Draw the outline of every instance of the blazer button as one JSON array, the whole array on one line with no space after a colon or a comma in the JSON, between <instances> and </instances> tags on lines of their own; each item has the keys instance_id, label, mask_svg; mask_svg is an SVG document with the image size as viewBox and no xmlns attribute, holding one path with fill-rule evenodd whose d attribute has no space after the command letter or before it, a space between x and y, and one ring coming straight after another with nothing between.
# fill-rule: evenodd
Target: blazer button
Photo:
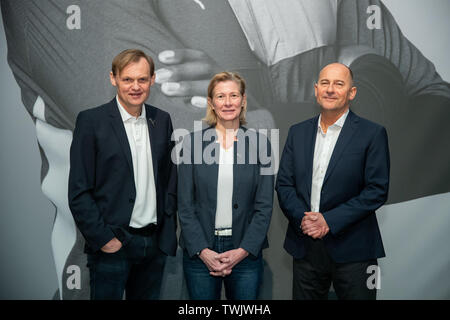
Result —
<instances>
[{"instance_id":1,"label":"blazer button","mask_svg":"<svg viewBox=\"0 0 450 320\"><path fill-rule=\"evenodd\" d=\"M234 209L236 209L238 208L238 204L234 204L233 208L234 206Z\"/></svg>"},{"instance_id":2,"label":"blazer button","mask_svg":"<svg viewBox=\"0 0 450 320\"><path fill-rule=\"evenodd\" d=\"M129 201L129 203L134 203L134 199L132 198L130 198Z\"/></svg>"}]
</instances>

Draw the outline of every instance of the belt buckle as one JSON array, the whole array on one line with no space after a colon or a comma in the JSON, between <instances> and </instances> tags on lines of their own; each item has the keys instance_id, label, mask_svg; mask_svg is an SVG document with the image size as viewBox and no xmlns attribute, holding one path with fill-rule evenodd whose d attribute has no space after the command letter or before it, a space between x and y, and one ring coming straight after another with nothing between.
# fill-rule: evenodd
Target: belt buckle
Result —
<instances>
[{"instance_id":1,"label":"belt buckle","mask_svg":"<svg viewBox=\"0 0 450 320\"><path fill-rule=\"evenodd\" d=\"M216 229L215 231L215 235L218 236L231 236L232 234L232 229L230 228L226 228L228 229Z\"/></svg>"}]
</instances>

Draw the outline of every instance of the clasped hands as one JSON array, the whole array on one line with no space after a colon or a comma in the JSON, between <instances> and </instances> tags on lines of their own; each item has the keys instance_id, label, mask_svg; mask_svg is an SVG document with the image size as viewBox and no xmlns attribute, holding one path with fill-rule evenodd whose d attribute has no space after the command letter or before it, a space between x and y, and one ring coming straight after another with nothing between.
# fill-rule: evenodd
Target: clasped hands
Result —
<instances>
[{"instance_id":1,"label":"clasped hands","mask_svg":"<svg viewBox=\"0 0 450 320\"><path fill-rule=\"evenodd\" d=\"M248 256L248 252L241 248L231 250L221 253L220 254L208 248L204 248L201 252L199 256L201 260L205 263L210 272L210 275L215 276L220 276L224 277L232 273L232 268L246 257Z\"/></svg>"},{"instance_id":2,"label":"clasped hands","mask_svg":"<svg viewBox=\"0 0 450 320\"><path fill-rule=\"evenodd\" d=\"M323 216L320 212L305 212L305 215L302 220L300 227L303 233L315 239L322 239L329 231L329 227L326 221Z\"/></svg>"}]
</instances>

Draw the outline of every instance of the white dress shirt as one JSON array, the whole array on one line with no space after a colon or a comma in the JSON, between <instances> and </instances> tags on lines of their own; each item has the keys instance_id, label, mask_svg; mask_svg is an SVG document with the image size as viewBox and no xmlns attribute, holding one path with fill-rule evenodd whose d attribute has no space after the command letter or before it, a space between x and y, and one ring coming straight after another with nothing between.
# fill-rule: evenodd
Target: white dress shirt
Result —
<instances>
[{"instance_id":1,"label":"white dress shirt","mask_svg":"<svg viewBox=\"0 0 450 320\"><path fill-rule=\"evenodd\" d=\"M147 226L148 224L157 222L156 203L156 192L153 169L152 156L148 127L146 116L145 105L142 106L141 115L137 118L129 114L120 103L116 96L116 99L126 132L131 152L133 167L136 192L136 196L131 218L129 225L134 228L141 228Z\"/></svg>"},{"instance_id":2,"label":"white dress shirt","mask_svg":"<svg viewBox=\"0 0 450 320\"><path fill-rule=\"evenodd\" d=\"M217 200L215 224L215 229L223 229L232 228L232 207L233 185L233 166L234 148L233 146L225 150L220 143L220 151L218 175L217 190Z\"/></svg>"},{"instance_id":3,"label":"white dress shirt","mask_svg":"<svg viewBox=\"0 0 450 320\"><path fill-rule=\"evenodd\" d=\"M320 125L321 121L321 115L319 116L318 123L318 128L316 138L313 162L313 171L311 193L311 212L320 212L320 200L322 187L324 179L329 163L331 157L340 133L350 110L347 110L333 125L329 126L325 134Z\"/></svg>"}]
</instances>

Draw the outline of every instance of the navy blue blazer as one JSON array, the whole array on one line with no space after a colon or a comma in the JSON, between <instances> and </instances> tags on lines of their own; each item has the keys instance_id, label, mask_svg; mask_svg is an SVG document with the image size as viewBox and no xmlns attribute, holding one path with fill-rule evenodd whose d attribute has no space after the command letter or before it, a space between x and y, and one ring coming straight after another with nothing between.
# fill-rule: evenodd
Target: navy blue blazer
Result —
<instances>
[{"instance_id":1,"label":"navy blue blazer","mask_svg":"<svg viewBox=\"0 0 450 320\"><path fill-rule=\"evenodd\" d=\"M70 208L76 224L86 241L85 252L96 252L113 238L117 237L125 246L131 236L126 230L129 225L136 195L132 159L131 153L124 125L117 106L116 97L108 103L95 108L80 112L77 119L70 151L70 166L68 195ZM149 105L145 105L151 147L157 202L157 223L158 245L163 252L169 255L175 255L177 245L176 234L176 166L171 160L171 151L174 145L171 139L173 129L169 114L159 109Z\"/></svg>"},{"instance_id":2,"label":"navy blue blazer","mask_svg":"<svg viewBox=\"0 0 450 320\"><path fill-rule=\"evenodd\" d=\"M193 256L205 248L213 248L214 242L215 220L217 203L218 161L211 163L205 162L202 156L204 152L218 158L219 144L215 142L217 137L214 128L210 128L185 136L181 156L189 161L178 164L178 211L181 229L180 246L187 250L189 256ZM273 208L274 178L273 174L261 175L261 169L270 167L271 163L266 163L260 157L252 158L260 151L269 156L267 150L270 146L266 137L255 133L253 141L244 135L250 131L242 127L237 136L239 141L234 143L233 187L232 204L232 240L235 248L243 248L255 257L259 255L262 249L268 247L267 235ZM207 130L211 135L196 145L195 139L202 138ZM200 160L201 164L194 164L194 160ZM242 151L240 147L246 147Z\"/></svg>"},{"instance_id":3,"label":"navy blue blazer","mask_svg":"<svg viewBox=\"0 0 450 320\"><path fill-rule=\"evenodd\" d=\"M331 231L322 239L334 262L343 263L361 261L383 257L385 253L376 217L375 211L387 201L390 164L387 134L384 127L362 118L350 111L342 129L331 157L322 188L320 202L320 209ZM300 225L305 212L311 211L311 190L314 152L317 131L318 115L316 117L295 125L290 128L280 163L276 186L280 206L289 222L284 245L287 252L297 259L303 258L306 253L305 240L307 236L301 232Z\"/></svg>"}]
</instances>

